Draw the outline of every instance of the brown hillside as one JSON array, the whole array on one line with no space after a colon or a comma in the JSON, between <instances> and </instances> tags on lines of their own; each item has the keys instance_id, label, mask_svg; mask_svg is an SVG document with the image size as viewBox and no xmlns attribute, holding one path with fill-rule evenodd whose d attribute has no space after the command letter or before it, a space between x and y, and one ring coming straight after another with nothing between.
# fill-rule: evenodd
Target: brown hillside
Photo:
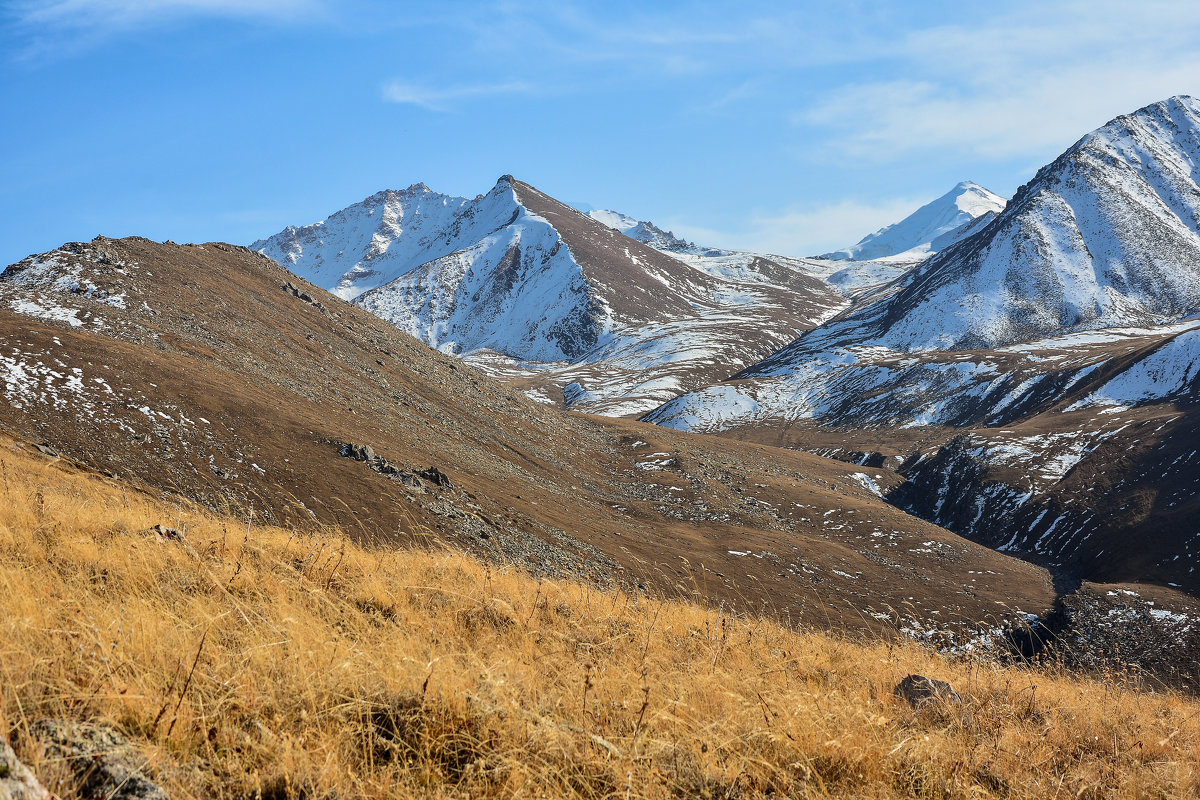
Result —
<instances>
[{"instance_id":1,"label":"brown hillside","mask_svg":"<svg viewBox=\"0 0 1200 800\"><path fill-rule=\"evenodd\" d=\"M489 566L458 554L357 547L334 531L311 535L202 512L186 503L154 501L117 482L83 475L63 462L50 462L0 435L0 731L41 781L65 800L91 797L63 759L44 749L47 719L112 727L131 740L133 766L175 798L719 798L838 797L847 798L1194 797L1199 789L1200 702L1180 694L1137 691L1126 673L1101 680L939 656L917 645L863 642L688 603L659 601L569 581L535 580L518 570ZM962 703L908 705L892 689L910 672L950 681ZM183 535L160 535L154 524L173 526Z\"/></svg>"},{"instance_id":2,"label":"brown hillside","mask_svg":"<svg viewBox=\"0 0 1200 800\"><path fill-rule=\"evenodd\" d=\"M146 486L187 495L209 506L288 525L337 524L366 541L402 542L430 534L477 553L551 574L569 573L755 607L834 626L900 625L924 630L933 622L992 621L1014 609L1041 613L1054 597L1045 571L971 543L886 505L852 476L869 473L883 490L900 480L887 470L862 468L805 454L559 411L531 402L358 309L319 291L254 252L222 244L187 246L100 238L21 261L0 278L0 426L31 442L44 442L65 458ZM369 446L378 457L368 463L342 454L346 444Z\"/></svg>"}]
</instances>

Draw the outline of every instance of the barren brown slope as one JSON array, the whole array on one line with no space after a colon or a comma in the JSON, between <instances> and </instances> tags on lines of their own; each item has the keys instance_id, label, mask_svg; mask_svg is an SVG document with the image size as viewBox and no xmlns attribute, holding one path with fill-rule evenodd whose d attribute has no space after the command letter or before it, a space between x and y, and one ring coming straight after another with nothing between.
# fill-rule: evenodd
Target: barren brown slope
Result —
<instances>
[{"instance_id":1,"label":"barren brown slope","mask_svg":"<svg viewBox=\"0 0 1200 800\"><path fill-rule=\"evenodd\" d=\"M632 322L671 319L691 312L690 297L710 293L716 282L708 276L659 251L630 238L545 194L530 185L507 176L518 201L536 215L549 221L567 244L572 256L581 267L587 280L619 319Z\"/></svg>"},{"instance_id":2,"label":"barren brown slope","mask_svg":"<svg viewBox=\"0 0 1200 800\"><path fill-rule=\"evenodd\" d=\"M835 625L872 625L872 614L924 628L933 620L992 620L1010 608L1041 612L1053 599L1045 571L980 547L888 506L850 477L861 469L814 456L558 411L530 402L356 308L322 293L259 254L227 245L182 246L97 238L10 266L0 284L0 374L4 380L0 424L28 441L45 442L71 460L151 486L181 493L215 506L295 525L314 518L358 531L365 540L405 542L430 533L471 550L541 570L700 592L708 599L773 607L779 613ZM370 446L380 458L373 465L341 454L344 442ZM432 465L449 477L449 486L411 474ZM867 470L884 490L898 479L884 470Z\"/></svg>"}]
</instances>

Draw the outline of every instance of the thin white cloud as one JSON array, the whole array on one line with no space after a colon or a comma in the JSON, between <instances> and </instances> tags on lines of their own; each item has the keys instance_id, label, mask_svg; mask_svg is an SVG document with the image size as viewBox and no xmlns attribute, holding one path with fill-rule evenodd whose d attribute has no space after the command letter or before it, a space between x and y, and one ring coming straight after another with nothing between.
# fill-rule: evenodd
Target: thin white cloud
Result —
<instances>
[{"instance_id":1,"label":"thin white cloud","mask_svg":"<svg viewBox=\"0 0 1200 800\"><path fill-rule=\"evenodd\" d=\"M401 81L394 81L384 86L382 94L384 100L394 103L415 105L429 110L442 112L450 110L455 101L478 97L487 97L511 94L526 94L533 91L533 86L522 82L464 85L437 88Z\"/></svg>"},{"instance_id":2,"label":"thin white cloud","mask_svg":"<svg viewBox=\"0 0 1200 800\"><path fill-rule=\"evenodd\" d=\"M806 256L827 252L854 244L868 234L904 218L917 209L924 201L907 198L891 198L873 204L849 200L823 206L795 207L777 212L754 213L740 229L718 229L692 226L672 220L669 226L677 235L704 245L792 256Z\"/></svg>"},{"instance_id":3,"label":"thin white cloud","mask_svg":"<svg viewBox=\"0 0 1200 800\"><path fill-rule=\"evenodd\" d=\"M14 60L30 63L53 61L80 54L101 46L115 38L150 28L204 18L279 23L306 22L326 16L325 0L18 0L3 7L22 43L9 54Z\"/></svg>"},{"instance_id":4,"label":"thin white cloud","mask_svg":"<svg viewBox=\"0 0 1200 800\"><path fill-rule=\"evenodd\" d=\"M698 107L696 109L711 112L720 112L728 109L762 97L764 80L759 79L744 80L739 84L718 97Z\"/></svg>"},{"instance_id":5,"label":"thin white cloud","mask_svg":"<svg viewBox=\"0 0 1200 800\"><path fill-rule=\"evenodd\" d=\"M887 162L918 152L952 151L986 159L999 159L1057 152L1113 117L1175 94L1200 92L1200 4L1144 0L1131 20L1128 4L1099 0L1087 3L1043 4L1012 7L1001 16L971 27L941 26L914 31L877 51L880 62L893 61L896 79L843 85L827 92L820 101L793 114L796 124L829 131L829 150L853 158Z\"/></svg>"},{"instance_id":6,"label":"thin white cloud","mask_svg":"<svg viewBox=\"0 0 1200 800\"><path fill-rule=\"evenodd\" d=\"M130 28L171 18L186 16L207 16L252 18L293 19L309 15L321 8L319 0L29 0L17 4L15 8L18 21L31 28L98 28L110 30Z\"/></svg>"}]
</instances>

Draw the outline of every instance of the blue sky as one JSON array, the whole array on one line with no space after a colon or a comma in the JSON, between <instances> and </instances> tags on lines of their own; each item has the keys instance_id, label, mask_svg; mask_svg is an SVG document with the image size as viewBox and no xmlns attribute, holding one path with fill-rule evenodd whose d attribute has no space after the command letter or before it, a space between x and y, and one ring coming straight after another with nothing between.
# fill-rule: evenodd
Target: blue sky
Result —
<instances>
[{"instance_id":1,"label":"blue sky","mask_svg":"<svg viewBox=\"0 0 1200 800\"><path fill-rule=\"evenodd\" d=\"M560 199L623 211L708 244L801 255L847 245L969 178L1007 197L1037 169L1089 130L1117 115L1173 94L1200 94L1200 3L1190 2L768 2L391 2L315 0L0 0L0 264L100 233L189 241L223 240L246 243L292 224L313 222L377 190L423 181L439 191L473 197L509 172Z\"/></svg>"}]
</instances>

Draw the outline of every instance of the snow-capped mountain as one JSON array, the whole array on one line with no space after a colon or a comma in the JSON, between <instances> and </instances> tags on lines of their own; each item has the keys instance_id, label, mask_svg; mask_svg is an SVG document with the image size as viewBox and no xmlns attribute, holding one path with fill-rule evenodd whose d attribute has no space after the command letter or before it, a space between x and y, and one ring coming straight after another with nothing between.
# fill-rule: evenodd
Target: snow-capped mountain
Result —
<instances>
[{"instance_id":1,"label":"snow-capped mountain","mask_svg":"<svg viewBox=\"0 0 1200 800\"><path fill-rule=\"evenodd\" d=\"M1122 338L1120 329L1150 329L1183 321L1200 308L1200 194L1194 164L1200 161L1200 102L1178 96L1118 118L1085 137L1021 188L1006 209L980 231L930 258L901 279L759 363L740 372L735 383L706 390L710 396L681 397L653 414L654 422L689 425L684 419L702 420L705 428L738 426L751 418L808 418L845 422L848 407L861 423L872 408L887 406L889 416L874 421L881 424L964 424L989 418L1006 396L994 392L1018 371L1010 359L961 351L1050 353ZM1036 358L1034 372L1051 373L1056 359ZM972 406L971 419L949 410L965 403ZM917 398L907 411L894 402L905 395ZM931 406L930 390L950 403ZM1095 335L1072 338L1069 334L1082 332Z\"/></svg>"},{"instance_id":2,"label":"snow-capped mountain","mask_svg":"<svg viewBox=\"0 0 1200 800\"><path fill-rule=\"evenodd\" d=\"M855 245L825 254L820 258L834 260L871 260L903 255L910 260L923 257L946 248L978 229L996 216L1006 205L1005 200L979 185L965 180L942 196L923 206L899 222L887 226L865 237Z\"/></svg>"},{"instance_id":3,"label":"snow-capped mountain","mask_svg":"<svg viewBox=\"0 0 1200 800\"><path fill-rule=\"evenodd\" d=\"M893 500L978 541L1105 577L1151 572L1172 581L1200 587L1190 563L1200 551L1200 532L1186 515L1200 512L1194 476L1200 363L1196 344L1200 288L1200 102L1177 96L1116 119L1080 140L1023 187L996 218L770 357L721 383L678 397L645 417L647 421L687 430L725 432L851 458L900 464L909 481Z\"/></svg>"},{"instance_id":4,"label":"snow-capped mountain","mask_svg":"<svg viewBox=\"0 0 1200 800\"><path fill-rule=\"evenodd\" d=\"M598 243L569 247L558 230L522 202L537 191L504 175L488 193L470 200L438 194L420 183L401 192L383 191L316 224L297 229L292 227L250 246L324 288L355 302L436 348L459 354L486 348L517 358L541 361L573 360L611 338L617 318L627 322L658 313L681 313L690 308L690 294L704 291L703 277L648 248L641 249L621 239L623 247L601 265L594 256ZM596 224L590 234L611 238L609 229ZM677 291L663 292L662 286L670 285Z\"/></svg>"},{"instance_id":5,"label":"snow-capped mountain","mask_svg":"<svg viewBox=\"0 0 1200 800\"><path fill-rule=\"evenodd\" d=\"M537 398L610 414L643 413L681 392L721 378L759 359L846 306L846 301L794 261L715 252L712 262L697 263L692 246L651 225L611 214L605 219L625 227L623 232L504 175L489 192L470 200L437 194L421 183L401 192L383 191L314 225L288 229L251 245L298 274L380 316L433 347L462 356L486 370L521 384Z\"/></svg>"},{"instance_id":6,"label":"snow-capped mountain","mask_svg":"<svg viewBox=\"0 0 1200 800\"><path fill-rule=\"evenodd\" d=\"M1006 209L982 230L935 255L906 277L893 296L847 315L797 344L804 350L868 341L900 351L993 347L1071 331L1175 322L1200 307L1200 193L1194 166L1200 158L1200 103L1189 97L1175 97L1118 118L1080 140L1018 191Z\"/></svg>"},{"instance_id":7,"label":"snow-capped mountain","mask_svg":"<svg viewBox=\"0 0 1200 800\"><path fill-rule=\"evenodd\" d=\"M676 236L670 231L666 231L647 221L641 221L616 211L597 209L587 211L589 217L634 239L663 252L676 253L697 253L711 250L711 248L702 248Z\"/></svg>"}]
</instances>

